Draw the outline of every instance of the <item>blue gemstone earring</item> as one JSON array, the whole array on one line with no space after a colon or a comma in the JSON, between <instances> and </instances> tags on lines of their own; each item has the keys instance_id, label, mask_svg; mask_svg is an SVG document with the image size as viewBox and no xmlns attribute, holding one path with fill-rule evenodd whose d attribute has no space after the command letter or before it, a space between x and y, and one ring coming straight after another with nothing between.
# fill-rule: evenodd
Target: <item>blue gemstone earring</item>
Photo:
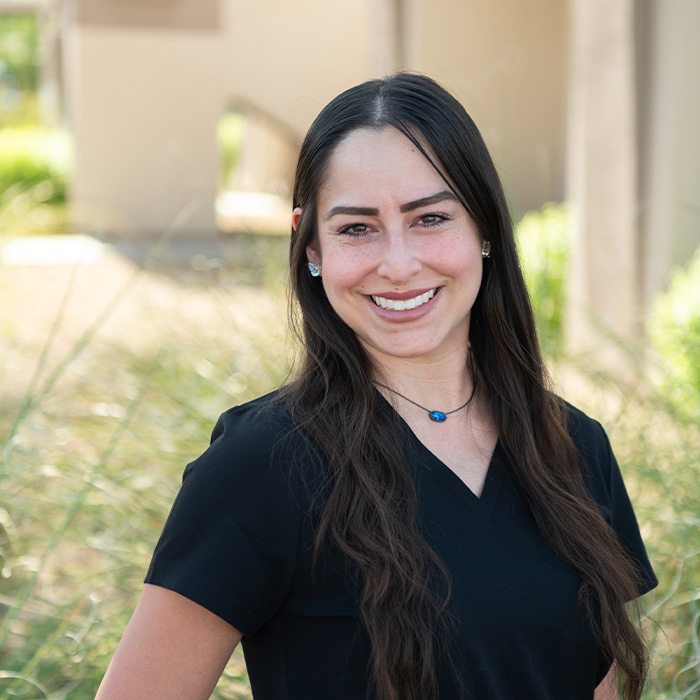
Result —
<instances>
[{"instance_id":1,"label":"blue gemstone earring","mask_svg":"<svg viewBox=\"0 0 700 700\"><path fill-rule=\"evenodd\" d=\"M308 262L308 268L310 273L312 277L317 277L321 276L321 265L317 263L312 262Z\"/></svg>"}]
</instances>

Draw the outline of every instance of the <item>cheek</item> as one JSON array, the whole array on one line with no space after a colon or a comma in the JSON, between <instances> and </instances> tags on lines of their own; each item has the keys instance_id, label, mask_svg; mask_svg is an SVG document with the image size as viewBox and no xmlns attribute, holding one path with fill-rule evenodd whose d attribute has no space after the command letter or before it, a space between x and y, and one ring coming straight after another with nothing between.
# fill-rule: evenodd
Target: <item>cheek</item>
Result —
<instances>
[{"instance_id":1,"label":"cheek","mask_svg":"<svg viewBox=\"0 0 700 700\"><path fill-rule=\"evenodd\" d=\"M371 256L360 251L348 250L339 253L327 251L323 258L322 273L323 284L328 296L350 291L357 291L362 292L366 285L367 279L374 268Z\"/></svg>"},{"instance_id":2,"label":"cheek","mask_svg":"<svg viewBox=\"0 0 700 700\"><path fill-rule=\"evenodd\" d=\"M425 250L424 260L426 264L443 274L453 279L475 278L480 279L482 272L483 263L480 244L471 240L465 241L463 237L458 237L446 240L439 244Z\"/></svg>"}]
</instances>

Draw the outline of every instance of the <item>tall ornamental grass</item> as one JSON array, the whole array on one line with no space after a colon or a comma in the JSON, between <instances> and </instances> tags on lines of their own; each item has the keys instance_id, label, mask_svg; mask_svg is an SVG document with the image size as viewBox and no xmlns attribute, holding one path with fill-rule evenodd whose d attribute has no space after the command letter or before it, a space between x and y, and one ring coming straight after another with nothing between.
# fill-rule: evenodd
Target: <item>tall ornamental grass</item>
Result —
<instances>
[{"instance_id":1,"label":"tall ornamental grass","mask_svg":"<svg viewBox=\"0 0 700 700\"><path fill-rule=\"evenodd\" d=\"M657 299L653 307L648 326L650 338L658 361L657 379L662 395L679 418L700 424L700 247L686 266L673 272L668 290Z\"/></svg>"},{"instance_id":2,"label":"tall ornamental grass","mask_svg":"<svg viewBox=\"0 0 700 700\"><path fill-rule=\"evenodd\" d=\"M198 259L197 266L207 268L188 276L187 289L169 279L162 268L157 274L138 269L127 275L110 298L94 302L100 272L87 285L66 279L64 298L37 346L23 320L34 304L55 306L55 288L45 288L46 273L40 269L29 272L36 278L36 297L31 301L8 295L7 272L0 273L1 347L5 360L0 372L5 391L0 414L0 698L92 698L134 606L150 555L180 482L185 464L204 450L218 413L278 385L287 374L286 348L282 332L285 306L279 282L267 288L231 287L213 259L209 268ZM236 652L216 692L216 698L246 698L250 695L241 656Z\"/></svg>"},{"instance_id":3,"label":"tall ornamental grass","mask_svg":"<svg viewBox=\"0 0 700 700\"><path fill-rule=\"evenodd\" d=\"M283 296L278 275L262 275L254 286L243 285L240 270L230 274L215 260L196 260L196 272L174 276L165 269L128 271L108 296L100 293L110 282L110 266L96 271L88 284L81 283L83 270L64 275L65 284L56 284L49 271L0 269L0 376L4 389L0 409L0 698L42 698L80 700L92 698L136 602L149 558L176 492L184 466L205 448L218 413L282 383L288 367ZM652 645L653 670L644 700L678 700L698 697L700 690L699 595L700 567L700 481L696 475L700 441L697 423L680 419L657 389L642 382L632 389L600 376L580 378L581 393L572 399L605 423L619 458L661 586L642 600L644 626ZM251 698L241 654L237 651L215 691L214 698ZM278 250L266 249L266 264L282 268L284 240ZM45 307L53 310L41 323L35 313ZM17 293L22 283L32 293Z\"/></svg>"}]
</instances>

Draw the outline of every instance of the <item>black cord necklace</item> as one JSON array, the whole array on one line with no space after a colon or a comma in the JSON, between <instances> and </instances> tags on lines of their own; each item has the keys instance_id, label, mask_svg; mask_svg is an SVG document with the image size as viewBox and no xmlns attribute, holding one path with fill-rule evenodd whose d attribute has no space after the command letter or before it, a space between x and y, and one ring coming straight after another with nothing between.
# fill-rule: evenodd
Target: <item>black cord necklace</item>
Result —
<instances>
[{"instance_id":1,"label":"black cord necklace","mask_svg":"<svg viewBox=\"0 0 700 700\"><path fill-rule=\"evenodd\" d=\"M473 387L470 395L466 402L457 408L448 411L432 410L416 402L390 387L375 381L375 385L383 388L395 394L421 409L427 412L429 418L434 422L442 423L446 421L448 415L458 412L468 406L474 397L475 387Z\"/></svg>"}]
</instances>

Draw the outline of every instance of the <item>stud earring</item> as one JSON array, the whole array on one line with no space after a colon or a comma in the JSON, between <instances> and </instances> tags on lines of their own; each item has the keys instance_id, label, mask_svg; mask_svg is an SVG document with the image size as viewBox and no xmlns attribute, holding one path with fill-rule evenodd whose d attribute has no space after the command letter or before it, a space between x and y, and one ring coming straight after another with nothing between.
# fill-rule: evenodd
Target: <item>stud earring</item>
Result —
<instances>
[{"instance_id":1,"label":"stud earring","mask_svg":"<svg viewBox=\"0 0 700 700\"><path fill-rule=\"evenodd\" d=\"M321 265L317 263L312 262L308 262L308 268L310 273L312 277L317 277L321 276Z\"/></svg>"},{"instance_id":2,"label":"stud earring","mask_svg":"<svg viewBox=\"0 0 700 700\"><path fill-rule=\"evenodd\" d=\"M482 244L482 248L481 253L483 258L490 258L491 252L491 245L490 241L486 240L484 240Z\"/></svg>"}]
</instances>

